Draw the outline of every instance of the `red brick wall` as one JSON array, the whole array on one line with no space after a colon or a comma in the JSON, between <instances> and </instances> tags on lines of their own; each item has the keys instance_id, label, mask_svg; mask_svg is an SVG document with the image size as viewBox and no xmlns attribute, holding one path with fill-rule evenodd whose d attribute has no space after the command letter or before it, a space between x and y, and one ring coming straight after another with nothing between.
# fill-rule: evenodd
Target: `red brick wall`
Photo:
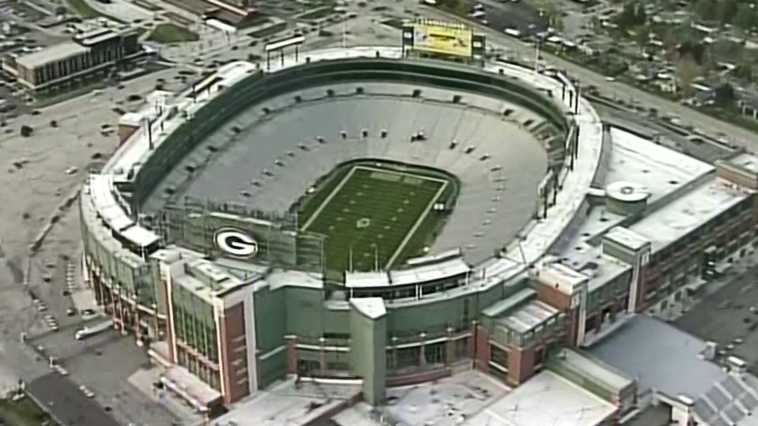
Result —
<instances>
[{"instance_id":1,"label":"red brick wall","mask_svg":"<svg viewBox=\"0 0 758 426\"><path fill-rule=\"evenodd\" d=\"M249 394L248 372L242 368L256 368L247 364L247 354L245 336L245 320L244 303L239 303L233 307L226 309L221 327L221 345L220 358L223 366L224 384L223 394L224 398L224 404L230 404ZM236 341L237 337L241 340Z\"/></svg>"},{"instance_id":2,"label":"red brick wall","mask_svg":"<svg viewBox=\"0 0 758 426\"><path fill-rule=\"evenodd\" d=\"M557 289L541 283L536 283L535 288L538 294L538 300L542 301L552 306L561 311L566 311L571 305L571 297L563 293Z\"/></svg>"},{"instance_id":3,"label":"red brick wall","mask_svg":"<svg viewBox=\"0 0 758 426\"><path fill-rule=\"evenodd\" d=\"M475 353L473 356L474 362L474 366L481 371L487 373L489 370L489 363L491 358L491 354L489 342L489 334L487 330L480 325L476 325L474 332L474 338L470 340L474 341L475 349Z\"/></svg>"},{"instance_id":4,"label":"red brick wall","mask_svg":"<svg viewBox=\"0 0 758 426\"><path fill-rule=\"evenodd\" d=\"M287 370L288 374L298 374L298 368L299 356L297 346L298 342L298 338L294 336L287 344L287 360L288 366Z\"/></svg>"},{"instance_id":5,"label":"red brick wall","mask_svg":"<svg viewBox=\"0 0 758 426\"><path fill-rule=\"evenodd\" d=\"M534 374L535 358L535 352L533 348L528 349L510 348L509 367L508 377L507 381L509 385L515 386L522 383Z\"/></svg>"},{"instance_id":6,"label":"red brick wall","mask_svg":"<svg viewBox=\"0 0 758 426\"><path fill-rule=\"evenodd\" d=\"M173 343L173 335L174 325L172 322L173 314L170 312L166 312L167 323L166 330L166 336L168 344L169 353L168 354L169 360L173 363L177 363L177 355L176 355ZM165 280L160 279L158 285L161 292L166 303L167 310L171 310L171 301L169 300L168 289Z\"/></svg>"},{"instance_id":7,"label":"red brick wall","mask_svg":"<svg viewBox=\"0 0 758 426\"><path fill-rule=\"evenodd\" d=\"M540 283L536 283L535 288L538 294L538 300L548 304L565 313L566 315L565 328L566 326L565 343L574 347L578 332L578 309L571 310L571 297L562 292L556 288Z\"/></svg>"}]
</instances>

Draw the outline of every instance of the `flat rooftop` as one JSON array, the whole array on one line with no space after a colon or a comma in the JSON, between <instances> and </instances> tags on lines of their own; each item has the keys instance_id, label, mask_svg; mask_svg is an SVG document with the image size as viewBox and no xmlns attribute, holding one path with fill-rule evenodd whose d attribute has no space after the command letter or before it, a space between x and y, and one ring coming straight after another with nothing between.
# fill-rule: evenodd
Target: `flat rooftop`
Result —
<instances>
[{"instance_id":1,"label":"flat rooftop","mask_svg":"<svg viewBox=\"0 0 758 426\"><path fill-rule=\"evenodd\" d=\"M758 173L758 155L751 153L742 153L727 161L731 164L752 173Z\"/></svg>"},{"instance_id":2,"label":"flat rooftop","mask_svg":"<svg viewBox=\"0 0 758 426\"><path fill-rule=\"evenodd\" d=\"M506 317L497 320L498 323L503 325L509 329L521 333L525 333L534 329L559 314L557 309L541 301L533 300L521 306L512 312Z\"/></svg>"},{"instance_id":3,"label":"flat rooftop","mask_svg":"<svg viewBox=\"0 0 758 426\"><path fill-rule=\"evenodd\" d=\"M66 59L70 57L83 54L89 51L89 49L72 41L69 41L47 47L30 54L18 57L16 61L18 65L20 65L28 69L32 69L46 64Z\"/></svg>"},{"instance_id":4,"label":"flat rooftop","mask_svg":"<svg viewBox=\"0 0 758 426\"><path fill-rule=\"evenodd\" d=\"M749 196L747 192L733 188L727 181L715 177L704 182L686 194L677 199L672 201L629 227L630 230L649 239L652 244L651 249L653 253L657 252L708 222Z\"/></svg>"},{"instance_id":5,"label":"flat rooftop","mask_svg":"<svg viewBox=\"0 0 758 426\"><path fill-rule=\"evenodd\" d=\"M725 378L727 374L716 364L702 359L701 352L707 347L705 342L661 320L644 315L635 315L613 333L588 349L589 353L634 378L638 381L638 393L643 394L653 389L673 397L683 394L694 398L704 393L715 383Z\"/></svg>"},{"instance_id":6,"label":"flat rooftop","mask_svg":"<svg viewBox=\"0 0 758 426\"><path fill-rule=\"evenodd\" d=\"M615 414L617 408L612 404L596 396L553 372L547 370L541 372L466 422L465 426L594 426L602 424Z\"/></svg>"},{"instance_id":7,"label":"flat rooftop","mask_svg":"<svg viewBox=\"0 0 758 426\"><path fill-rule=\"evenodd\" d=\"M490 404L507 394L510 389L495 379L475 370L470 370L420 386L415 385L387 388L387 406L382 408L387 418L404 425L415 426L429 425L440 426L452 426L469 425L465 420L471 418ZM377 422L371 414L372 408L363 402L358 404L334 416L332 420L339 426L382 426L386 423ZM495 422L489 426L499 426Z\"/></svg>"},{"instance_id":8,"label":"flat rooftop","mask_svg":"<svg viewBox=\"0 0 758 426\"><path fill-rule=\"evenodd\" d=\"M649 204L653 204L668 194L683 187L690 182L714 170L714 166L663 146L630 132L618 128L612 127L610 131L611 137L610 160L605 181L606 186L622 180L645 188L650 192Z\"/></svg>"},{"instance_id":9,"label":"flat rooftop","mask_svg":"<svg viewBox=\"0 0 758 426\"><path fill-rule=\"evenodd\" d=\"M227 413L210 422L210 426L227 426L231 425L246 426L301 426L306 425L360 393L361 386L360 382L349 384L333 384L323 383L315 384L304 380L296 387L294 378L271 386L266 390L260 391L252 397L234 404Z\"/></svg>"}]
</instances>

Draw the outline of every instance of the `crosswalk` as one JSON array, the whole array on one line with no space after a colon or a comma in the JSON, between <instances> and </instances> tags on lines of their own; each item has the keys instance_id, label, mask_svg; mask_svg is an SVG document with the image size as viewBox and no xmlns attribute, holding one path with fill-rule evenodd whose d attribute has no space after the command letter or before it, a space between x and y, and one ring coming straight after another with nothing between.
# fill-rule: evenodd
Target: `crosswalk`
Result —
<instances>
[{"instance_id":1,"label":"crosswalk","mask_svg":"<svg viewBox=\"0 0 758 426\"><path fill-rule=\"evenodd\" d=\"M69 261L66 268L66 288L69 292L73 292L79 288L78 282L74 279L75 270L75 266L73 262Z\"/></svg>"}]
</instances>

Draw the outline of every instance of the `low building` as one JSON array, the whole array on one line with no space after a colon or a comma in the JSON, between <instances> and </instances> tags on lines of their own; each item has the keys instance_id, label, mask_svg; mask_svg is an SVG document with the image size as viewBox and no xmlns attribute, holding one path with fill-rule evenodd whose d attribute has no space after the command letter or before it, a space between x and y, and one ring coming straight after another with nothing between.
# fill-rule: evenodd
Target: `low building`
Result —
<instances>
[{"instance_id":1,"label":"low building","mask_svg":"<svg viewBox=\"0 0 758 426\"><path fill-rule=\"evenodd\" d=\"M665 406L670 412L671 425L753 425L752 412L758 405L758 379L728 363L722 366L713 361L715 344L709 344L658 319L638 314L611 336L591 348L591 354L638 380L638 393L642 405L651 402Z\"/></svg>"},{"instance_id":2,"label":"low building","mask_svg":"<svg viewBox=\"0 0 758 426\"><path fill-rule=\"evenodd\" d=\"M50 46L29 54L9 54L3 58L2 68L5 73L13 77L27 90L37 93L49 93L78 85L88 80L109 75L125 61L139 57L144 53L138 41L139 31L130 27L111 24L97 20L73 27L75 34L70 41Z\"/></svg>"}]
</instances>

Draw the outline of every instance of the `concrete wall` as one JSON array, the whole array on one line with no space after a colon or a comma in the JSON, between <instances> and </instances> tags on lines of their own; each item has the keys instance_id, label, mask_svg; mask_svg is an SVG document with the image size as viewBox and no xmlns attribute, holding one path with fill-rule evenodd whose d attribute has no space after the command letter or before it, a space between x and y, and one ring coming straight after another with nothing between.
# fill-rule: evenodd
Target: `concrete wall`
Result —
<instances>
[{"instance_id":1,"label":"concrete wall","mask_svg":"<svg viewBox=\"0 0 758 426\"><path fill-rule=\"evenodd\" d=\"M352 371L363 379L363 399L371 405L380 405L385 401L386 359L386 338L387 334L386 317L370 318L359 311L353 306L350 312L351 350Z\"/></svg>"}]
</instances>

